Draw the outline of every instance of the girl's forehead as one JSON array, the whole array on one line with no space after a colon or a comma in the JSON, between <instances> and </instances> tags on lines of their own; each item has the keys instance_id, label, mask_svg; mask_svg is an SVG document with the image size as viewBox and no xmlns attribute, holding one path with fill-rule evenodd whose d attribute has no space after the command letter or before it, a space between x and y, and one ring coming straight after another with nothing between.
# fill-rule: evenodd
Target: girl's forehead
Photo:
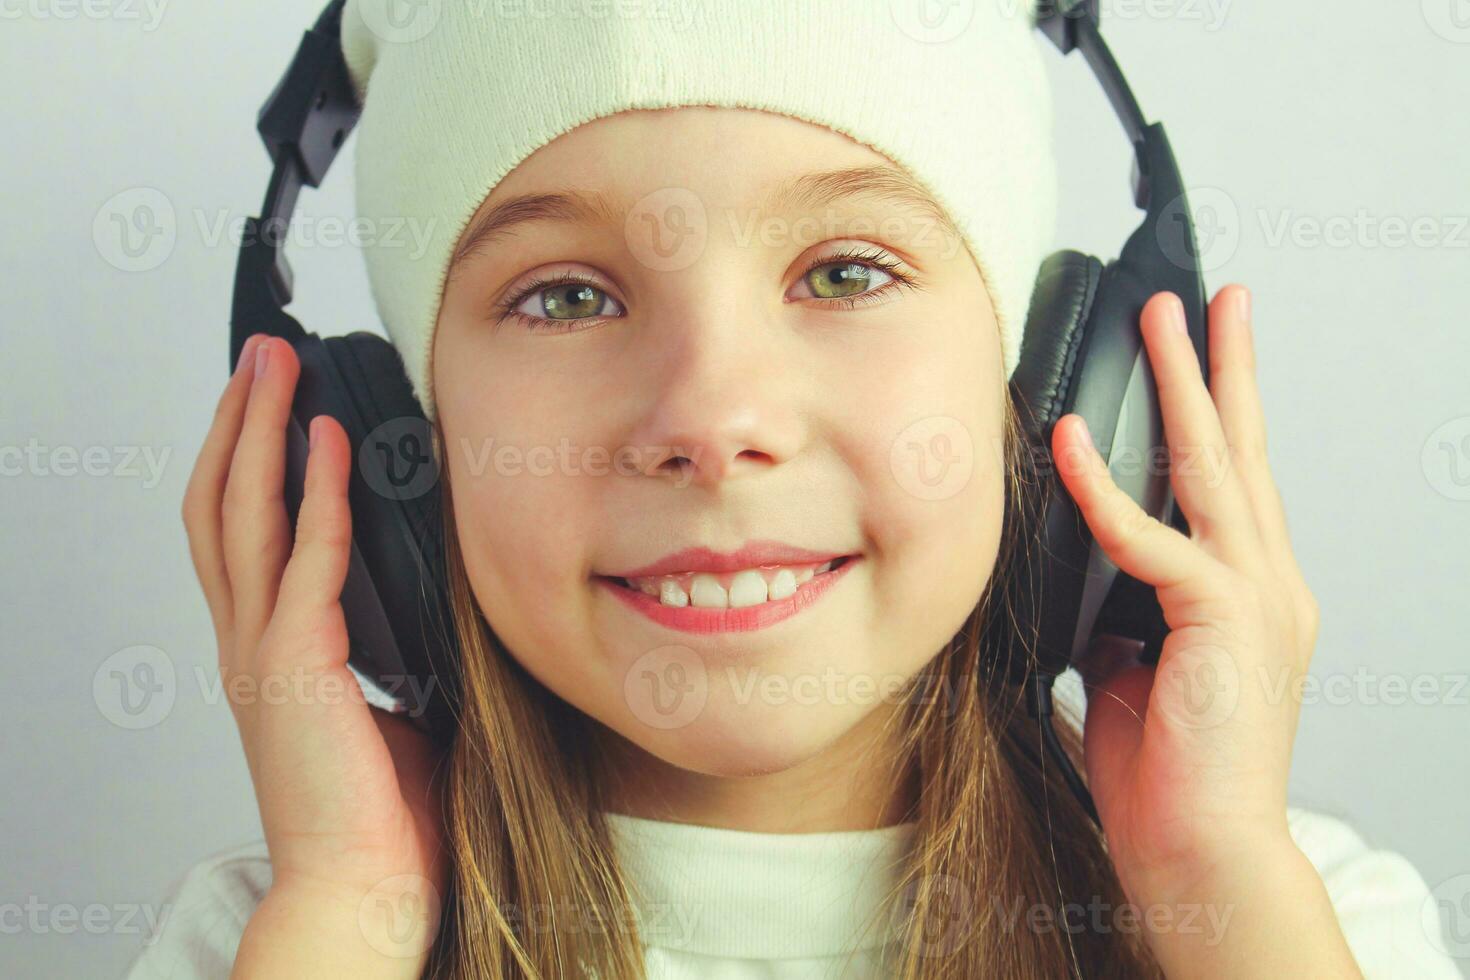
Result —
<instances>
[{"instance_id":1,"label":"girl's forehead","mask_svg":"<svg viewBox=\"0 0 1470 980\"><path fill-rule=\"evenodd\" d=\"M682 106L655 110L627 110L593 119L561 134L530 153L499 180L486 201L560 185L584 189L617 187L621 191L641 193L670 183L700 190L703 195L734 197L757 194L803 170L897 166L876 150L825 126L770 111L724 106Z\"/></svg>"},{"instance_id":2,"label":"girl's forehead","mask_svg":"<svg viewBox=\"0 0 1470 980\"><path fill-rule=\"evenodd\" d=\"M650 179L647 173L628 174L625 181L606 173L588 187L523 180L497 187L470 221L451 261L451 275L459 261L485 247L553 230L626 234L641 212L653 215L659 223L686 227L717 221L728 223L736 237L759 238L759 244L781 245L770 238L776 233L787 243L805 246L833 237L878 237L899 247L924 248L958 241L959 234L949 215L911 174L889 163L794 171L789 163L773 166L763 178L734 187L691 181L685 185ZM511 193L515 185L533 187L528 193Z\"/></svg>"},{"instance_id":3,"label":"girl's forehead","mask_svg":"<svg viewBox=\"0 0 1470 980\"><path fill-rule=\"evenodd\" d=\"M661 110L625 112L592 120L540 147L494 184L467 225L454 258L502 238L552 224L618 229L642 210L686 207L730 214L739 226L765 217L806 215L836 208L889 218L904 216L954 233L952 218L913 174L878 152L826 127L771 112L724 107L694 106Z\"/></svg>"}]
</instances>

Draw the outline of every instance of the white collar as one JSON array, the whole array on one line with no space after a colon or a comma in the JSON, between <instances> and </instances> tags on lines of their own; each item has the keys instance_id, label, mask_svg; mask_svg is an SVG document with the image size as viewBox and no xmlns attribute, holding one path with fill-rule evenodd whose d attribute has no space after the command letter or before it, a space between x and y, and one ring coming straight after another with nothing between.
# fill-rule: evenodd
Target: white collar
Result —
<instances>
[{"instance_id":1,"label":"white collar","mask_svg":"<svg viewBox=\"0 0 1470 980\"><path fill-rule=\"evenodd\" d=\"M654 820L607 812L607 820L621 867L628 883L643 945L735 958L776 959L834 956L883 944L895 936L894 912L907 911L902 899L888 894L898 885L916 826L914 821L872 830L799 833L764 833ZM869 920L888 902L890 913Z\"/></svg>"}]
</instances>

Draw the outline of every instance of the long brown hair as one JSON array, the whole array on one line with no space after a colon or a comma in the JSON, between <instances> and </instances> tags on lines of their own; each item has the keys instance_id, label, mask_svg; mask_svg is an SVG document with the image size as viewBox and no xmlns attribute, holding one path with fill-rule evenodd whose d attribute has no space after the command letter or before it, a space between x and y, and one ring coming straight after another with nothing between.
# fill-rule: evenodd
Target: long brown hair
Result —
<instances>
[{"instance_id":1,"label":"long brown hair","mask_svg":"<svg viewBox=\"0 0 1470 980\"><path fill-rule=\"evenodd\" d=\"M1003 585L1018 549L1030 545L1047 482L1037 480L1013 404L1006 398L1004 447L1007 519L996 568L966 625L911 681L883 731L901 750L875 764L890 766L893 787L917 780L914 845L900 885L890 897L885 920L866 924L891 935L889 975L907 980L969 980L973 978L1162 977L1140 933L1113 925L1124 898L1100 834L1071 794L1052 760L1045 758L1037 722L1025 710L1022 687L1003 682L1007 666L981 644L994 617L1014 617ZM460 725L449 757L444 821L454 871L426 977L633 980L644 976L642 946L627 910L630 904L603 815L606 799L594 722L547 690L506 653L479 611L464 570L447 479L442 482L447 572L460 655ZM1074 760L1081 754L1077 721L1058 704L1058 736ZM611 917L590 929L596 913Z\"/></svg>"}]
</instances>

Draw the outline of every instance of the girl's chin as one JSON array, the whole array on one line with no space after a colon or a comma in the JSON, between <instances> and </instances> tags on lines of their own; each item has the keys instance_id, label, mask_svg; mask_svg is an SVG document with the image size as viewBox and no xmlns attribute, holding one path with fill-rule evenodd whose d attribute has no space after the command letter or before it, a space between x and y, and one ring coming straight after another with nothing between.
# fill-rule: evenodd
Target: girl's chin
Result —
<instances>
[{"instance_id":1,"label":"girl's chin","mask_svg":"<svg viewBox=\"0 0 1470 980\"><path fill-rule=\"evenodd\" d=\"M785 771L816 758L859 719L847 715L839 705L820 710L807 706L796 712L772 717L742 719L736 710L725 720L710 718L696 720L680 728L655 733L644 729L636 733L636 743L646 752L679 769L715 777L749 777Z\"/></svg>"}]
</instances>

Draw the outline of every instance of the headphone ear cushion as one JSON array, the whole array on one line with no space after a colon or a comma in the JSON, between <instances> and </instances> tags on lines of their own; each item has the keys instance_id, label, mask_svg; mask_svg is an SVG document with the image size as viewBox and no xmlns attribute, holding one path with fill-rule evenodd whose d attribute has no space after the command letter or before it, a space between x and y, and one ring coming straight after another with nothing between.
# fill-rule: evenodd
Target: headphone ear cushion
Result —
<instances>
[{"instance_id":1,"label":"headphone ear cushion","mask_svg":"<svg viewBox=\"0 0 1470 980\"><path fill-rule=\"evenodd\" d=\"M442 463L434 447L434 431L413 391L398 350L384 337L363 330L323 340L361 432L348 431L355 450L352 495L354 545L361 553L368 579L396 640L396 662L365 663L383 687L384 676L402 689L406 674L428 703L419 705L437 736L448 737L453 729L449 716L457 693L455 653L448 609L440 483ZM367 596L349 596L353 584L350 580L342 598L372 605ZM369 628L375 622L365 614L358 620Z\"/></svg>"},{"instance_id":2,"label":"headphone ear cushion","mask_svg":"<svg viewBox=\"0 0 1470 980\"><path fill-rule=\"evenodd\" d=\"M1048 257L1040 267L1030 304L1020 357L1010 381L1010 392L1029 449L1049 447L1048 431L1065 411L1090 317L1093 312L1104 268L1099 259L1074 250L1061 250ZM1068 662L1025 639L1039 634L1052 554L1043 542L1050 529L1038 498L1023 494L1021 505L1006 507L1004 537L1024 542L1019 551L1011 556L1004 580L1009 614L990 616L982 642L989 652L987 676L1022 684L1034 671L1054 675L1065 669ZM1033 451L1024 458L1034 463L1038 458Z\"/></svg>"},{"instance_id":3,"label":"headphone ear cushion","mask_svg":"<svg viewBox=\"0 0 1470 980\"><path fill-rule=\"evenodd\" d=\"M399 355L391 343L384 338L366 331L357 331L346 335L329 337L324 340L344 380L357 412L369 430L390 419L409 417L423 417L423 412L411 390Z\"/></svg>"},{"instance_id":4,"label":"headphone ear cushion","mask_svg":"<svg viewBox=\"0 0 1470 980\"><path fill-rule=\"evenodd\" d=\"M381 336L367 331L356 331L344 336L327 338L326 343L347 384L348 391L364 424L364 438L389 421L394 421L394 435L410 432L419 436L418 442L425 455L434 453L433 430L407 377L401 356L393 344ZM437 487L442 460L432 459L426 462L433 470L432 491L405 494L398 498L410 523L410 538L420 546L433 572L442 568L443 546ZM424 585L436 588L442 584L435 580Z\"/></svg>"},{"instance_id":5,"label":"headphone ear cushion","mask_svg":"<svg viewBox=\"0 0 1470 980\"><path fill-rule=\"evenodd\" d=\"M1033 442L1045 445L1048 430L1061 415L1074 374L1087 323L1095 303L1104 266L1098 258L1073 250L1061 250L1048 257L1041 265L1032 294L1019 361L1010 381L1013 392L1029 410L1020 412L1022 423Z\"/></svg>"}]
</instances>

